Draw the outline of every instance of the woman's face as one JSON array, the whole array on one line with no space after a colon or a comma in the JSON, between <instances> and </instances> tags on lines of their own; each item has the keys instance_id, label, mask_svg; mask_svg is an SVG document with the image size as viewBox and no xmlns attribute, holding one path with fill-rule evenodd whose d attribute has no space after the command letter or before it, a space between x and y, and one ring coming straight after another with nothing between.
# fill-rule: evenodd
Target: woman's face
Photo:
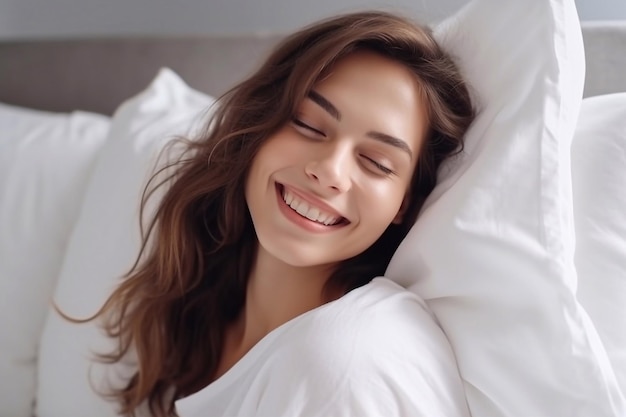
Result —
<instances>
[{"instance_id":1,"label":"woman's face","mask_svg":"<svg viewBox=\"0 0 626 417\"><path fill-rule=\"evenodd\" d=\"M330 75L315 85L309 96L300 103L292 120L284 126L264 143L253 161L246 184L245 195L261 248L276 258L290 265L301 267L331 265L361 253L375 242L390 224L401 220L403 205L427 127L426 111L414 75L402 64L371 52L362 51L349 55L336 63Z\"/></svg>"}]
</instances>

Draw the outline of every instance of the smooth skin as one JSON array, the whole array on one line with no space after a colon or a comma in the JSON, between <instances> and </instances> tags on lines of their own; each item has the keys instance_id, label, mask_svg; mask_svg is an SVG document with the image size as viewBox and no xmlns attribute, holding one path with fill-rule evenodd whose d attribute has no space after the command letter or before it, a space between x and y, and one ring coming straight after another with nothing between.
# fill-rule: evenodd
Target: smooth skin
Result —
<instances>
[{"instance_id":1,"label":"smooth skin","mask_svg":"<svg viewBox=\"0 0 626 417\"><path fill-rule=\"evenodd\" d=\"M310 95L299 105L292 120L265 142L253 161L246 184L246 199L259 241L259 248L249 281L245 306L240 317L226 332L225 345L216 378L222 375L269 332L301 314L332 300L325 299L322 292L323 286L338 263L362 252L375 242L392 222L400 221L417 158L428 127L426 107L416 77L402 64L372 52L358 51L338 61L328 76L315 85Z\"/></svg>"}]
</instances>

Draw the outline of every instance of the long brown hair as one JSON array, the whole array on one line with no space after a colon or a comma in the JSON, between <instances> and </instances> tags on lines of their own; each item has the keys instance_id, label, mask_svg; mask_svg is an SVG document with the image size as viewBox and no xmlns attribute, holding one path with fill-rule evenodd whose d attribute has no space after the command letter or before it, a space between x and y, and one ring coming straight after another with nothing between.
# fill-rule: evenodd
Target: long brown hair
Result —
<instances>
[{"instance_id":1,"label":"long brown hair","mask_svg":"<svg viewBox=\"0 0 626 417\"><path fill-rule=\"evenodd\" d=\"M356 50L371 50L401 63L415 73L428 108L429 131L413 176L410 202L401 225L392 224L374 244L363 253L343 262L328 280L327 287L347 292L383 274L393 253L416 219L423 201L435 186L437 169L444 159L462 150L462 138L474 115L468 91L453 61L436 43L428 29L393 15L380 12L364 12L341 16L310 26L285 39L254 74L220 98L216 109L199 138L185 142L185 153L167 168L172 170L164 180L158 180L158 172L144 192L142 208L158 188L162 192L154 213L143 232L143 244L135 264L93 319L100 318L108 335L118 340L118 350L101 356L104 362L117 363L131 350L137 355L137 370L127 384L110 394L121 404L121 414L135 415L138 406L145 402L154 416L175 416L174 401L197 391L211 382L221 356L225 326L238 316L244 306L246 286L257 244L257 240L244 197L244 185L251 162L266 139L291 119L296 107L333 63Z\"/></svg>"}]
</instances>

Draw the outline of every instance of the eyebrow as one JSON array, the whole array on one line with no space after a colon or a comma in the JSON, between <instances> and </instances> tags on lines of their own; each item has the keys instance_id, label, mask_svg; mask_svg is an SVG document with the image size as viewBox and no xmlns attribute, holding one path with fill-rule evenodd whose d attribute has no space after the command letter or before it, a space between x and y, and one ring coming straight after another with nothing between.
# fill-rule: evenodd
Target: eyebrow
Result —
<instances>
[{"instance_id":1,"label":"eyebrow","mask_svg":"<svg viewBox=\"0 0 626 417\"><path fill-rule=\"evenodd\" d=\"M323 109L328 113L334 118L339 121L341 120L341 114L337 108L329 101L324 97L318 93L314 91L310 91L308 94L308 98L309 98Z\"/></svg>"},{"instance_id":2,"label":"eyebrow","mask_svg":"<svg viewBox=\"0 0 626 417\"><path fill-rule=\"evenodd\" d=\"M406 152L412 160L413 155L407 143L403 140L384 133L374 131L370 131L366 135L373 139L398 148ZM335 119L339 121L341 120L341 114L337 108L327 99L315 91L311 90L308 94L308 98L318 105Z\"/></svg>"},{"instance_id":3,"label":"eyebrow","mask_svg":"<svg viewBox=\"0 0 626 417\"><path fill-rule=\"evenodd\" d=\"M400 149L404 151L408 154L411 159L413 158L412 152L406 142L398 138L379 132L373 131L367 132L367 136L371 138Z\"/></svg>"}]
</instances>

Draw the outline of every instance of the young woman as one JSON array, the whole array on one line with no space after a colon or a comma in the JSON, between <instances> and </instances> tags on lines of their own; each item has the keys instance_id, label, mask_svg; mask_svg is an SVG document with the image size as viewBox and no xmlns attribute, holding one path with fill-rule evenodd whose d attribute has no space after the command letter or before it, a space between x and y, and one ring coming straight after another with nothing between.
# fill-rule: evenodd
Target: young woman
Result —
<instances>
[{"instance_id":1,"label":"young woman","mask_svg":"<svg viewBox=\"0 0 626 417\"><path fill-rule=\"evenodd\" d=\"M222 97L202 136L187 143L185 155L173 165L175 171L157 187L166 187L149 226L138 261L98 314L108 334L119 341L119 349L102 358L116 364L132 351L138 366L129 382L111 395L121 403L121 414L135 415L143 403L153 416L245 416L422 415L424 409L448 410L445 415L468 415L452 353L426 348L425 333L438 331L415 296L380 276L384 273L391 256L416 219L420 206L435 184L437 168L444 159L462 149L461 139L474 116L468 92L455 66L426 29L387 13L371 12L343 16L315 24L284 40L256 73ZM411 392L412 383L426 378L423 361L452 381L444 386L433 383L428 391ZM430 352L417 358L411 346Z\"/></svg>"}]
</instances>

